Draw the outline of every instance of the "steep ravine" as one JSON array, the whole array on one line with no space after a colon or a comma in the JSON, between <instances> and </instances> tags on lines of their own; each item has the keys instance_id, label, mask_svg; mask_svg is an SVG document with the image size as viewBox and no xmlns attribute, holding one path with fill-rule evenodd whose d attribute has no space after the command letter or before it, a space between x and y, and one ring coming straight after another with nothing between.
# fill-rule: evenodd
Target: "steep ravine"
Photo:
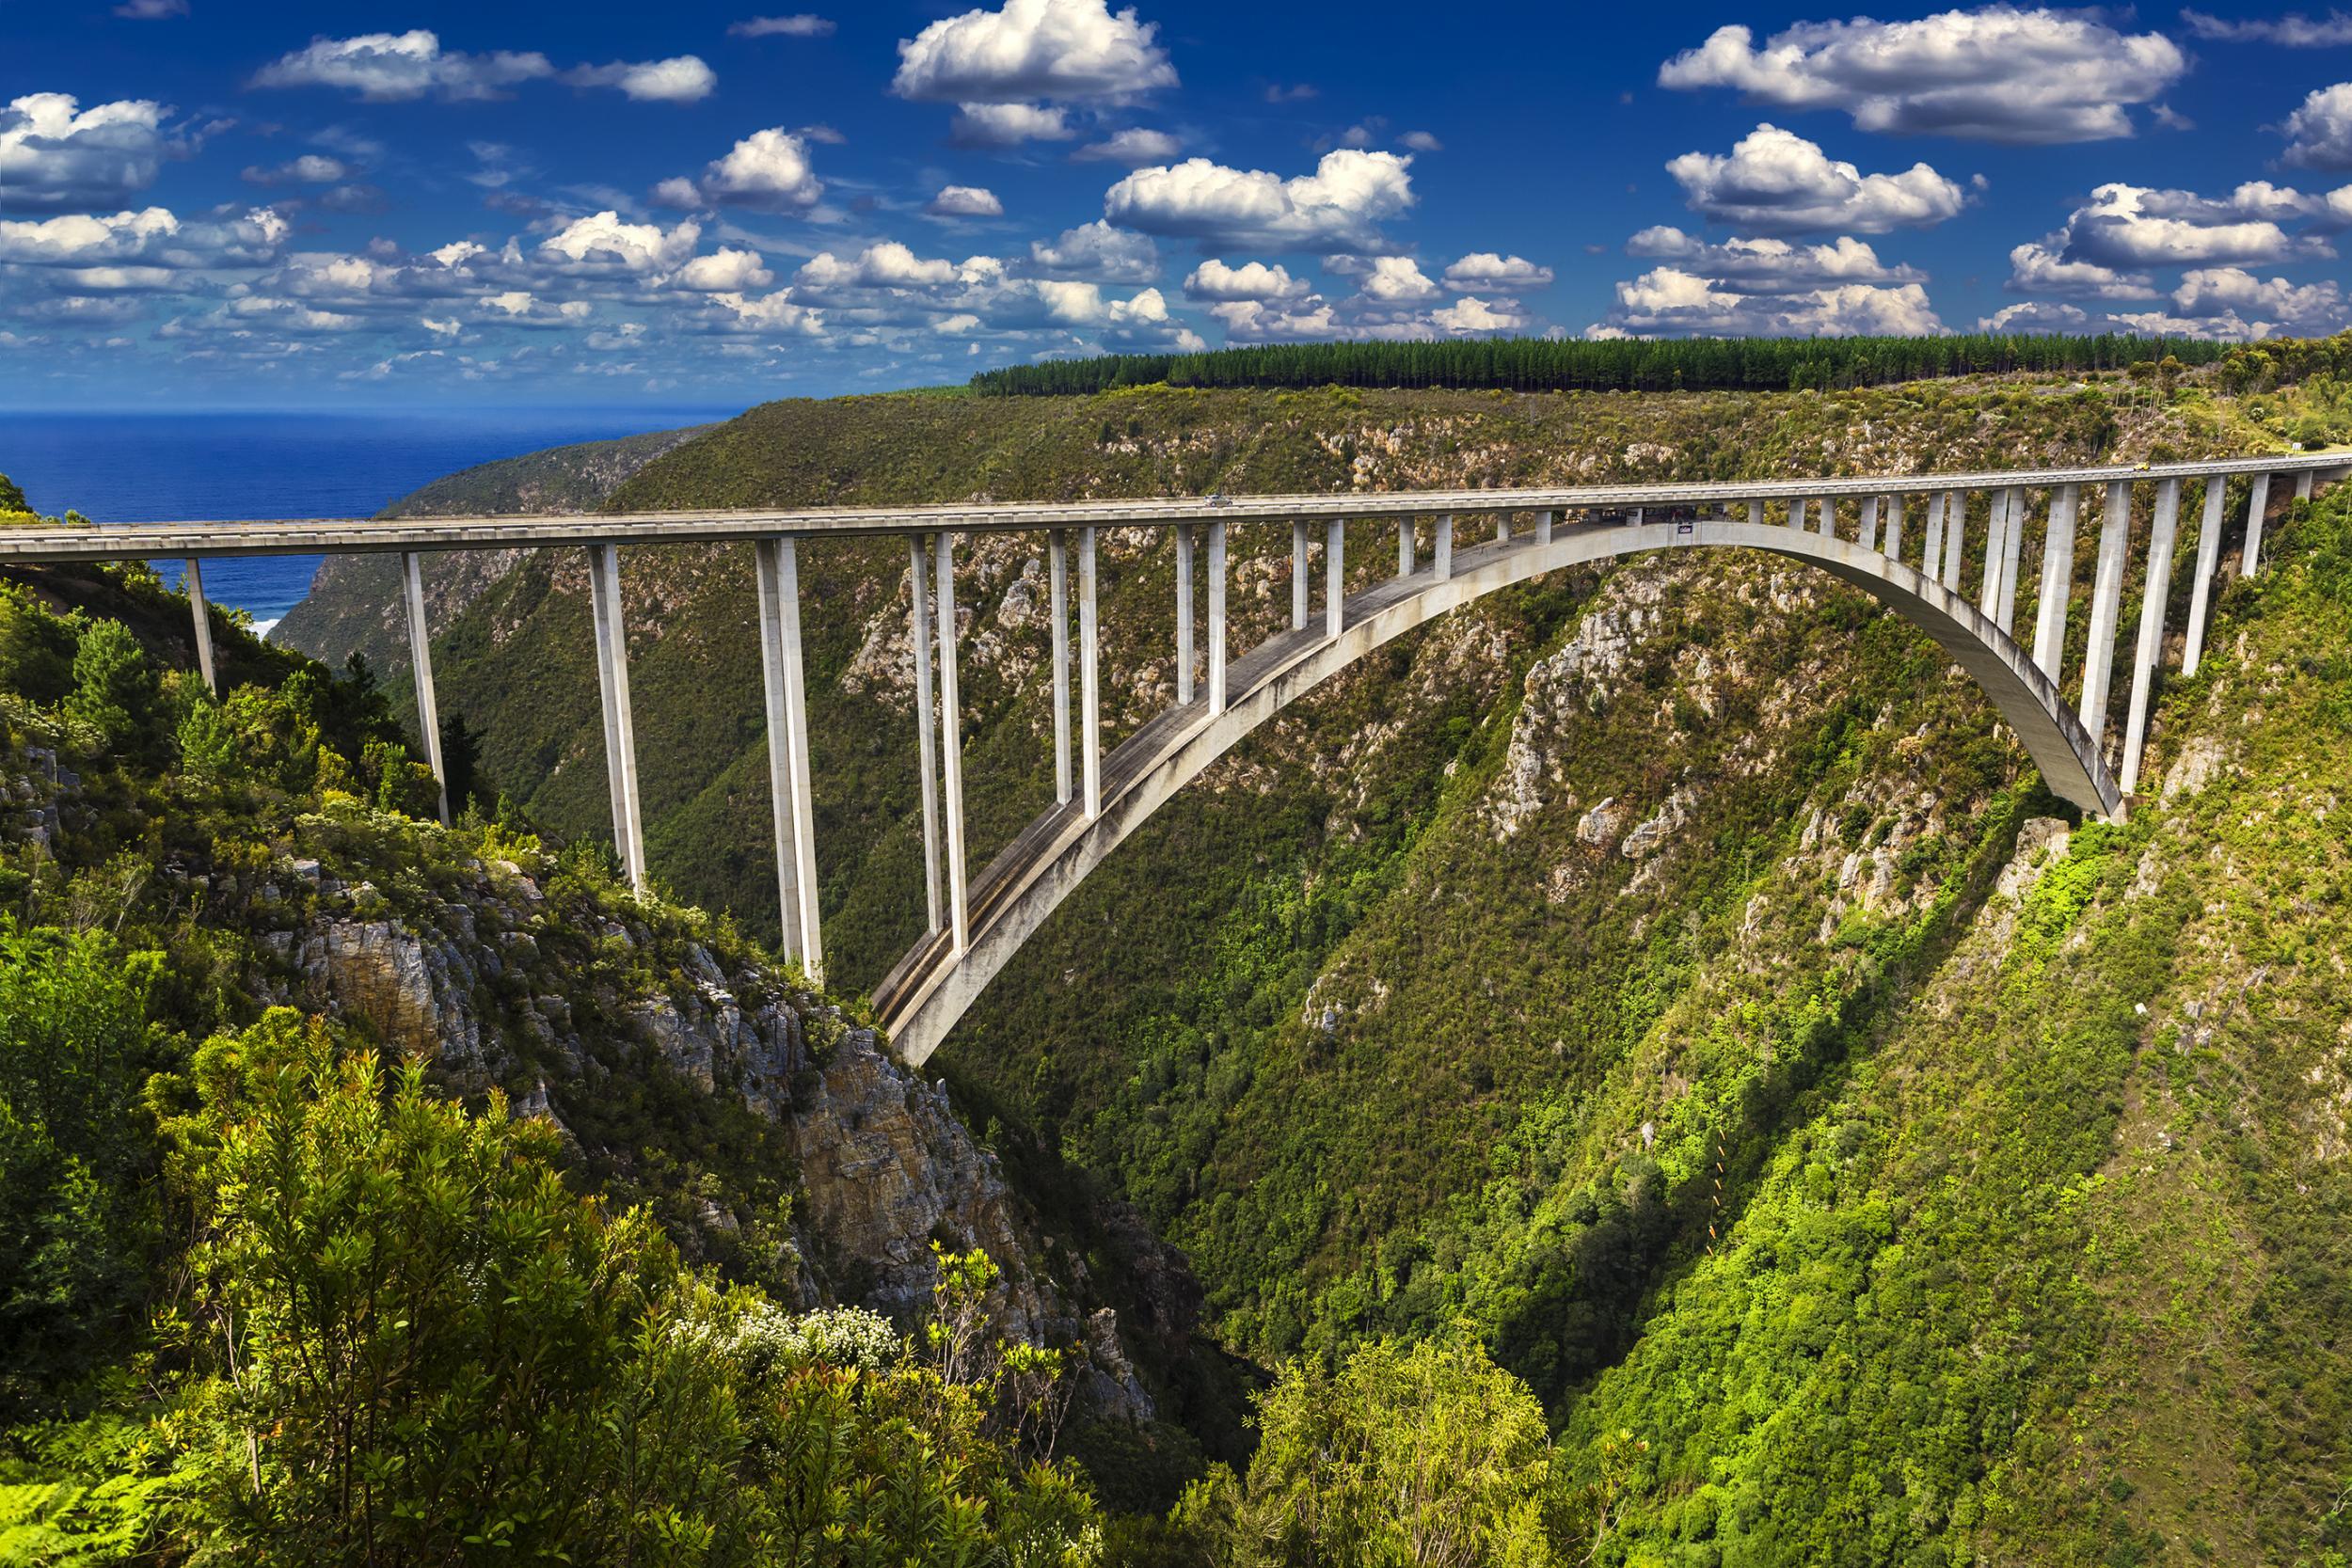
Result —
<instances>
[{"instance_id":1,"label":"steep ravine","mask_svg":"<svg viewBox=\"0 0 2352 1568\"><path fill-rule=\"evenodd\" d=\"M1195 1260L1215 1335L1262 1359L1470 1318L1579 1443L1623 1427L1649 1439L1624 1561L2287 1560L2319 1536L2345 1402L2332 1350L2344 1278L2340 1005L2329 1001L2335 807L2289 738L2341 721L2327 603L2294 607L2293 569L2224 596L2210 673L2167 689L2151 756L2166 790L2126 830L2085 829L2048 797L1982 697L1915 632L1825 578L1785 563L1681 558L1565 576L1481 603L1342 675L1182 795L1080 890L998 981L939 1061L1011 1169L1075 1159ZM2217 450L2233 411L2201 395L2127 409L2098 389L2031 387L1759 399L1135 394L1014 406L772 404L649 467L621 493L630 505L1416 485L1570 477L1998 467ZM629 580L640 708L739 747L646 744L657 871L762 925L767 813L741 563L715 549L640 552ZM812 667L827 925L844 974L884 963L917 911L901 557L810 549ZM604 810L576 562L532 559L485 586L445 634L443 702L515 730L489 764L509 787L590 833ZM967 736L977 864L1036 806L1045 786L1035 542L1002 538L964 556ZM1120 731L1168 697L1165 554L1116 534L1108 542L1106 692ZM1286 539L1243 540L1233 601L1251 639L1287 610ZM2325 545L2277 500L2282 550ZM2224 868L2201 915L2188 866ZM2071 646L2085 638L2086 530ZM2317 778L2344 776L2330 729Z\"/></svg>"}]
</instances>

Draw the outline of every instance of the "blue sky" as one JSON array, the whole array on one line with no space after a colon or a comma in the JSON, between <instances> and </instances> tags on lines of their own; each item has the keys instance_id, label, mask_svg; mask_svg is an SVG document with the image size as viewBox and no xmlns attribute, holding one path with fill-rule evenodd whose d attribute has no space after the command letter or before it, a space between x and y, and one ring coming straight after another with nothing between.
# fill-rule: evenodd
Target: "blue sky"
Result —
<instances>
[{"instance_id":1,"label":"blue sky","mask_svg":"<svg viewBox=\"0 0 2352 1568\"><path fill-rule=\"evenodd\" d=\"M549 11L437 5L232 6L218 0L0 0L0 406L189 407L741 401L959 381L977 369L1057 355L1335 338L2132 328L2236 338L2331 331L2352 323L2338 277L2352 214L2352 16L2257 10L1902 9L1859 19L1820 9L1230 4L1009 0L983 8L814 0Z\"/></svg>"}]
</instances>

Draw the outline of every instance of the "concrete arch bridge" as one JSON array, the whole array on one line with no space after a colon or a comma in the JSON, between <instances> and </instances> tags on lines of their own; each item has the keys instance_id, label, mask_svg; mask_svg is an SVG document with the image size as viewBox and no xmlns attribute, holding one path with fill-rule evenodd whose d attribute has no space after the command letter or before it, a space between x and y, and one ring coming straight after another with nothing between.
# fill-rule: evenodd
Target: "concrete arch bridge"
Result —
<instances>
[{"instance_id":1,"label":"concrete arch bridge","mask_svg":"<svg viewBox=\"0 0 2352 1568\"><path fill-rule=\"evenodd\" d=\"M929 926L876 990L873 1008L903 1060L919 1065L1059 902L1167 800L1281 708L1382 644L1486 594L1561 568L1654 550L1739 547L1807 562L1867 593L1923 630L1978 682L2058 794L2097 816L2122 814L2137 784L2151 693L2159 673L2185 496L2196 496L2196 536L2183 667L2194 674L2230 515L2231 482L2246 480L2239 574L2257 572L2275 479L2302 498L2352 470L2352 453L2271 455L2153 467L1364 495L1217 497L1065 504L699 512L368 521L200 522L0 533L0 562L183 558L204 676L215 678L200 559L251 554L400 552L423 743L436 774L442 770L419 556L423 551L573 546L587 549L615 842L634 882L645 877L617 555L626 545L748 540L756 575L784 949L822 976L796 546L809 538L892 535L908 540ZM1051 586L1057 800L973 877L964 846L954 559L961 535L1008 531L1045 532ZM1176 702L1105 752L1101 721L1095 539L1104 528L1160 530L1175 556ZM1246 652L1229 647L1227 544L1232 528L1288 525L1292 538L1291 626ZM1351 594L1345 591L1348 525L1394 525L1396 570ZM2088 645L2066 647L2078 541L2096 516ZM2117 657L2127 565L2145 513L2141 613L2127 657ZM2119 746L2106 744L2118 665L2128 687ZM2038 561L2030 627L2019 620L2021 574ZM2059 689L2077 659L2081 683L2072 704Z\"/></svg>"}]
</instances>

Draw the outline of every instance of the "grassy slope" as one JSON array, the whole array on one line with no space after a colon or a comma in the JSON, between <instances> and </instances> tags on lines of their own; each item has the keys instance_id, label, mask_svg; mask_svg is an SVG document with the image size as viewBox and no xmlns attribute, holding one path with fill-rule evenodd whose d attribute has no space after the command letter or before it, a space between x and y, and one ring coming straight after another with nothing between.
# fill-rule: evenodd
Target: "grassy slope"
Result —
<instances>
[{"instance_id":1,"label":"grassy slope","mask_svg":"<svg viewBox=\"0 0 2352 1568\"><path fill-rule=\"evenodd\" d=\"M2115 1024L2172 928L2101 927L2096 977L2059 953L2007 990L1979 952L2010 910L1993 885L2023 818L2051 809L1978 698L1914 636L1807 574L1723 562L1579 577L1487 601L1340 679L1169 807L1073 899L976 1012L946 1058L1017 1161L1061 1149L1096 1169L1196 1255L1226 1338L1262 1355L1470 1311L1575 1427L1628 1423L1654 1435L1658 1467L1634 1535L1678 1560L1792 1560L1842 1548L1862 1561L1974 1541L1994 1557L2121 1561L2198 1521L2217 1548L2244 1541L2204 1515L2232 1504L2283 1541L2313 1507L2334 1396L2292 1408L2326 1324L2264 1325L2271 1358L2198 1402L2147 1383L2141 1344L2236 1343L2238 1283L2267 1273L2270 1240L2209 1191L2265 1180L2263 1153L2228 1141L2202 1156L2207 1185L2093 1182L2142 1115ZM1916 388L1830 398L1507 398L1475 394L1118 394L1070 403L894 399L769 405L646 468L618 499L646 505L1277 489L1411 484L2061 461L2102 454L2119 425L2104 399ZM757 923L771 901L747 573L726 551L633 554L637 708L659 874ZM872 632L904 617L903 565L882 546L808 550L820 840L836 974L878 974L919 911L907 715L890 680L845 681ZM443 677L492 729L491 767L574 828L602 824L602 777L577 568L541 561L514 575L449 632ZM975 618L966 735L977 861L1042 799L1038 624L1007 609L1027 546L980 546L964 574ZM1112 539L1105 594L1115 730L1165 701L1167 564ZM1641 864L1576 838L1578 817L1607 797L1640 822L1681 786L1692 799L1669 851ZM2239 417L2189 404L2119 421L2125 456L2200 450ZM1236 613L1261 634L1287 609L1281 540L1242 540ZM1878 908L1858 910L1844 862L1884 852L1890 889ZM2209 1282L2153 1327L2134 1315L2150 1279ZM2057 996L2087 1019L2060 1051L2025 1050ZM2340 1260L2271 1223L2306 1282L2341 1281ZM1538 807L1506 838L1495 817L1531 753ZM2267 1388L2261 1447L2226 1400ZM2089 1214L2110 1248L2078 1287ZM1728 1208L1711 1204L1719 1148ZM2159 1479L2175 1459L2207 1480Z\"/></svg>"}]
</instances>

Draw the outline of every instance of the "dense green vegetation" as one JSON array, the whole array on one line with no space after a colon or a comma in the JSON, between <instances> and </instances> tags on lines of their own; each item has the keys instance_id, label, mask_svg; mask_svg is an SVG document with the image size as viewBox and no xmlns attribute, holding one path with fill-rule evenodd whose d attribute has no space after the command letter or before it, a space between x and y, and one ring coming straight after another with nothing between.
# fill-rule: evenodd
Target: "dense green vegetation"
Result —
<instances>
[{"instance_id":1,"label":"dense green vegetation","mask_svg":"<svg viewBox=\"0 0 2352 1568\"><path fill-rule=\"evenodd\" d=\"M1499 338L1432 341L1299 343L1228 348L1191 354L1141 354L1058 359L980 372L972 378L973 390L987 396L1066 396L1155 384L1201 388L1494 388L1517 390L1776 390L1866 387L1963 374L2108 371L2169 357L2190 366L2222 357L2224 347L2209 341L2110 334L2078 337L1978 333L1931 337L1616 339L1600 341Z\"/></svg>"},{"instance_id":2,"label":"dense green vegetation","mask_svg":"<svg viewBox=\"0 0 2352 1568\"><path fill-rule=\"evenodd\" d=\"M686 1214L716 1194L754 1210L789 1202L790 1166L753 1117L672 1083L660 1058L626 1062L642 1101L618 1085L538 1079L543 1114L517 1115L501 1088L478 1089L392 997L362 994L333 1016L269 1004L287 985L271 940L308 923L302 884L358 887L356 905L422 925L448 893L491 922L482 875L532 879L530 942L573 987L565 1010L587 1016L659 977L685 943L739 963L749 955L723 924L626 895L598 853L550 854L520 829L480 817L436 826L363 666L340 678L220 626L225 663L260 672L219 701L131 624L186 604L138 569L0 583L0 798L38 829L0 844L0 1563L623 1562L1070 1567L1110 1561L1242 1562L1222 1498L1244 1484L1222 1467L1170 1517L1107 1518L1067 1452L1073 1353L1007 1337L996 1264L940 1248L931 1306L912 1336L860 1308L794 1310L762 1284L797 1291L801 1260L771 1234L714 1254ZM1347 1482L1345 1526L1284 1552L1401 1561L1398 1543L1420 1542L1512 1540L1537 1563L1559 1529L1587 1533L1590 1509L1549 1481L1549 1444L1530 1394L1462 1338L1443 1349L1368 1355L1348 1370L1356 1431L1388 1456ZM1265 1396L1269 1445L1247 1471L1253 1517L1272 1520L1311 1447L1327 1380L1302 1364ZM1469 1455L1485 1451L1495 1415L1509 1414L1505 1468L1424 1473L1409 1502L1389 1495L1407 1415ZM600 1055L627 1033L611 1022L590 1033Z\"/></svg>"},{"instance_id":3,"label":"dense green vegetation","mask_svg":"<svg viewBox=\"0 0 2352 1568\"><path fill-rule=\"evenodd\" d=\"M1622 1563L2330 1561L2344 1549L2347 1149L2340 965L2352 669L2339 657L2352 527L2341 499L2292 510L2279 494L2277 571L2223 592L2204 672L2161 689L2146 799L2120 829L2073 822L1933 646L1826 579L1787 566L1679 557L1538 583L1469 610L1337 679L1167 807L1041 930L941 1056L958 1103L1024 1182L1089 1175L1188 1251L1208 1290L1207 1330L1282 1375L1259 1405L1258 1451L1204 1475L1172 1518L1106 1522L1108 1561L1431 1560L1438 1534L1497 1560L1587 1560ZM661 505L1371 487L2150 459L2334 437L2352 405L2324 351L2278 344L2203 372L1774 395L1121 389L1082 398L877 399L769 404L644 467L611 503ZM746 564L732 548L632 551L628 578L656 873L764 929L771 883ZM900 557L850 543L805 549L825 915L836 975L870 980L919 919ZM569 832L602 832L602 777L576 564L542 557L451 603L442 691L480 719L491 774ZM993 538L964 555L966 766L976 864L1036 808L1046 787L1033 541ZM1106 540L1105 686L1114 737L1168 698L1166 554ZM1236 541L1234 610L1248 642L1288 610L1284 531ZM2182 624L2195 538L2182 538L2169 625ZM1369 574L1392 545L1382 529L1350 540ZM1423 1509L1406 1500L1438 1468L1455 1482ZM2087 530L2070 645L2086 638Z\"/></svg>"}]
</instances>

